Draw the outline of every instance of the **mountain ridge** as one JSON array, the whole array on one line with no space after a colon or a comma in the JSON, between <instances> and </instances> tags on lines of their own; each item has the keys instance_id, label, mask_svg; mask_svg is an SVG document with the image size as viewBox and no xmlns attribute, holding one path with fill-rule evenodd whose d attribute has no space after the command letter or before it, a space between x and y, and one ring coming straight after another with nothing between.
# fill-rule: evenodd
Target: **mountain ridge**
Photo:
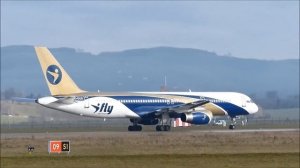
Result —
<instances>
[{"instance_id":1,"label":"mountain ridge","mask_svg":"<svg viewBox=\"0 0 300 168\"><path fill-rule=\"evenodd\" d=\"M193 91L235 91L253 94L260 94L270 91L277 91L280 93L299 93L299 59L273 60L248 59L229 56L221 56L213 52L197 49L162 46L149 48L135 49L113 52L102 52L98 54L93 54L69 47L55 48L49 49L78 85L86 90L131 91L157 91L163 82L164 76L167 76L170 90L179 91L186 91L190 89ZM44 94L49 94L48 90L37 59L34 50L33 46L24 45L20 46L11 46L1 47L1 90L12 88L25 92Z\"/></svg>"},{"instance_id":2,"label":"mountain ridge","mask_svg":"<svg viewBox=\"0 0 300 168\"><path fill-rule=\"evenodd\" d=\"M246 58L238 57L230 55L220 55L215 52L202 49L192 48L182 47L162 46L156 46L158 47L140 48L126 49L122 50L112 51L103 51L99 53L95 54L84 50L82 49L77 49L70 47L64 47L48 48L51 50L67 50L71 51L75 53L79 53L88 54L92 56L99 56L109 54L116 54L125 52L128 53L136 51L147 50L166 49L186 50L193 50L199 52L208 53L215 56L220 57L234 58L246 60L250 60L269 61L275 61L273 62L280 61L295 61L300 60L300 58L298 59L292 59L294 58L286 59L264 59L250 58ZM2 46L1 49L7 49L17 47L33 48L36 46L28 45L10 45L6 46ZM39 46L42 47L47 47L45 46Z\"/></svg>"}]
</instances>

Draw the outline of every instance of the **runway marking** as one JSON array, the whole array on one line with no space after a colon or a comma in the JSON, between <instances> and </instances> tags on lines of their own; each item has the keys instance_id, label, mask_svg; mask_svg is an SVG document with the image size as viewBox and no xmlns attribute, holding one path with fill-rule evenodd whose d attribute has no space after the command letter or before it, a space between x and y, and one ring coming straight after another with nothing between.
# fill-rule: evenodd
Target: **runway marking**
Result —
<instances>
[{"instance_id":1,"label":"runway marking","mask_svg":"<svg viewBox=\"0 0 300 168\"><path fill-rule=\"evenodd\" d=\"M246 129L238 130L240 129L232 130L193 130L190 132L205 132L210 133L208 132L215 133L235 133L252 132L289 132L300 131L299 127L294 129Z\"/></svg>"}]
</instances>

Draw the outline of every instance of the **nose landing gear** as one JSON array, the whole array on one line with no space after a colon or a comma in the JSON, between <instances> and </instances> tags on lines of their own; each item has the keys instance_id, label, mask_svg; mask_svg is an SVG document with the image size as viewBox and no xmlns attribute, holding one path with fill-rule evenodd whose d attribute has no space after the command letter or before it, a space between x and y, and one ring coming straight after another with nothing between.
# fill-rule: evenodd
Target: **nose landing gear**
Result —
<instances>
[{"instance_id":1,"label":"nose landing gear","mask_svg":"<svg viewBox=\"0 0 300 168\"><path fill-rule=\"evenodd\" d=\"M231 117L231 122L229 126L230 131L231 130L235 129L236 125L236 117Z\"/></svg>"}]
</instances>

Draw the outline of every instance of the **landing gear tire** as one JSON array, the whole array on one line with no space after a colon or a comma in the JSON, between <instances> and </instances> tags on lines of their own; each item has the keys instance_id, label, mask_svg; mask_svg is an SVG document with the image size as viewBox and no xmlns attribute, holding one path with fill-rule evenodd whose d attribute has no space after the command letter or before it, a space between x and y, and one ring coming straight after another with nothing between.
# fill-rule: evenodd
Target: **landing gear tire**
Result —
<instances>
[{"instance_id":1,"label":"landing gear tire","mask_svg":"<svg viewBox=\"0 0 300 168\"><path fill-rule=\"evenodd\" d=\"M133 126L128 126L128 131L133 131Z\"/></svg>"},{"instance_id":2,"label":"landing gear tire","mask_svg":"<svg viewBox=\"0 0 300 168\"><path fill-rule=\"evenodd\" d=\"M168 125L164 125L163 128L164 131L170 131L170 126Z\"/></svg>"},{"instance_id":3,"label":"landing gear tire","mask_svg":"<svg viewBox=\"0 0 300 168\"><path fill-rule=\"evenodd\" d=\"M171 127L170 125L157 125L156 127L156 131L170 131Z\"/></svg>"},{"instance_id":4,"label":"landing gear tire","mask_svg":"<svg viewBox=\"0 0 300 168\"><path fill-rule=\"evenodd\" d=\"M134 125L132 126L128 126L128 131L141 131L142 130L142 126L140 125Z\"/></svg>"},{"instance_id":5,"label":"landing gear tire","mask_svg":"<svg viewBox=\"0 0 300 168\"><path fill-rule=\"evenodd\" d=\"M236 121L236 116L232 116L234 117L231 117L231 122L229 126L230 131L231 130L234 130L235 129Z\"/></svg>"},{"instance_id":6,"label":"landing gear tire","mask_svg":"<svg viewBox=\"0 0 300 168\"><path fill-rule=\"evenodd\" d=\"M161 126L162 125L157 125L156 127L156 131L162 131Z\"/></svg>"},{"instance_id":7,"label":"landing gear tire","mask_svg":"<svg viewBox=\"0 0 300 168\"><path fill-rule=\"evenodd\" d=\"M138 131L142 131L142 126L140 125L136 126L138 127Z\"/></svg>"}]
</instances>

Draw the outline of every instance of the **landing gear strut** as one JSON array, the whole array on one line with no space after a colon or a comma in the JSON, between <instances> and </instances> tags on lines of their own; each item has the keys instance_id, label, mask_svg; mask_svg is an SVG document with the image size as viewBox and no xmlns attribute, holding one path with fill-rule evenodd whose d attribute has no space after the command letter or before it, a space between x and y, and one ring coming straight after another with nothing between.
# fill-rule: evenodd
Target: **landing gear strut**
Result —
<instances>
[{"instance_id":1,"label":"landing gear strut","mask_svg":"<svg viewBox=\"0 0 300 168\"><path fill-rule=\"evenodd\" d=\"M141 131L142 130L142 126L140 124L139 126L137 120L133 120L133 125L128 126L128 131Z\"/></svg>"},{"instance_id":2,"label":"landing gear strut","mask_svg":"<svg viewBox=\"0 0 300 168\"><path fill-rule=\"evenodd\" d=\"M160 120L159 125L156 126L156 131L170 131L171 129L171 120L168 113L163 113Z\"/></svg>"},{"instance_id":3,"label":"landing gear strut","mask_svg":"<svg viewBox=\"0 0 300 168\"><path fill-rule=\"evenodd\" d=\"M229 126L229 129L233 130L234 129L235 129L236 122L236 118L235 117L231 117L231 122Z\"/></svg>"}]
</instances>

